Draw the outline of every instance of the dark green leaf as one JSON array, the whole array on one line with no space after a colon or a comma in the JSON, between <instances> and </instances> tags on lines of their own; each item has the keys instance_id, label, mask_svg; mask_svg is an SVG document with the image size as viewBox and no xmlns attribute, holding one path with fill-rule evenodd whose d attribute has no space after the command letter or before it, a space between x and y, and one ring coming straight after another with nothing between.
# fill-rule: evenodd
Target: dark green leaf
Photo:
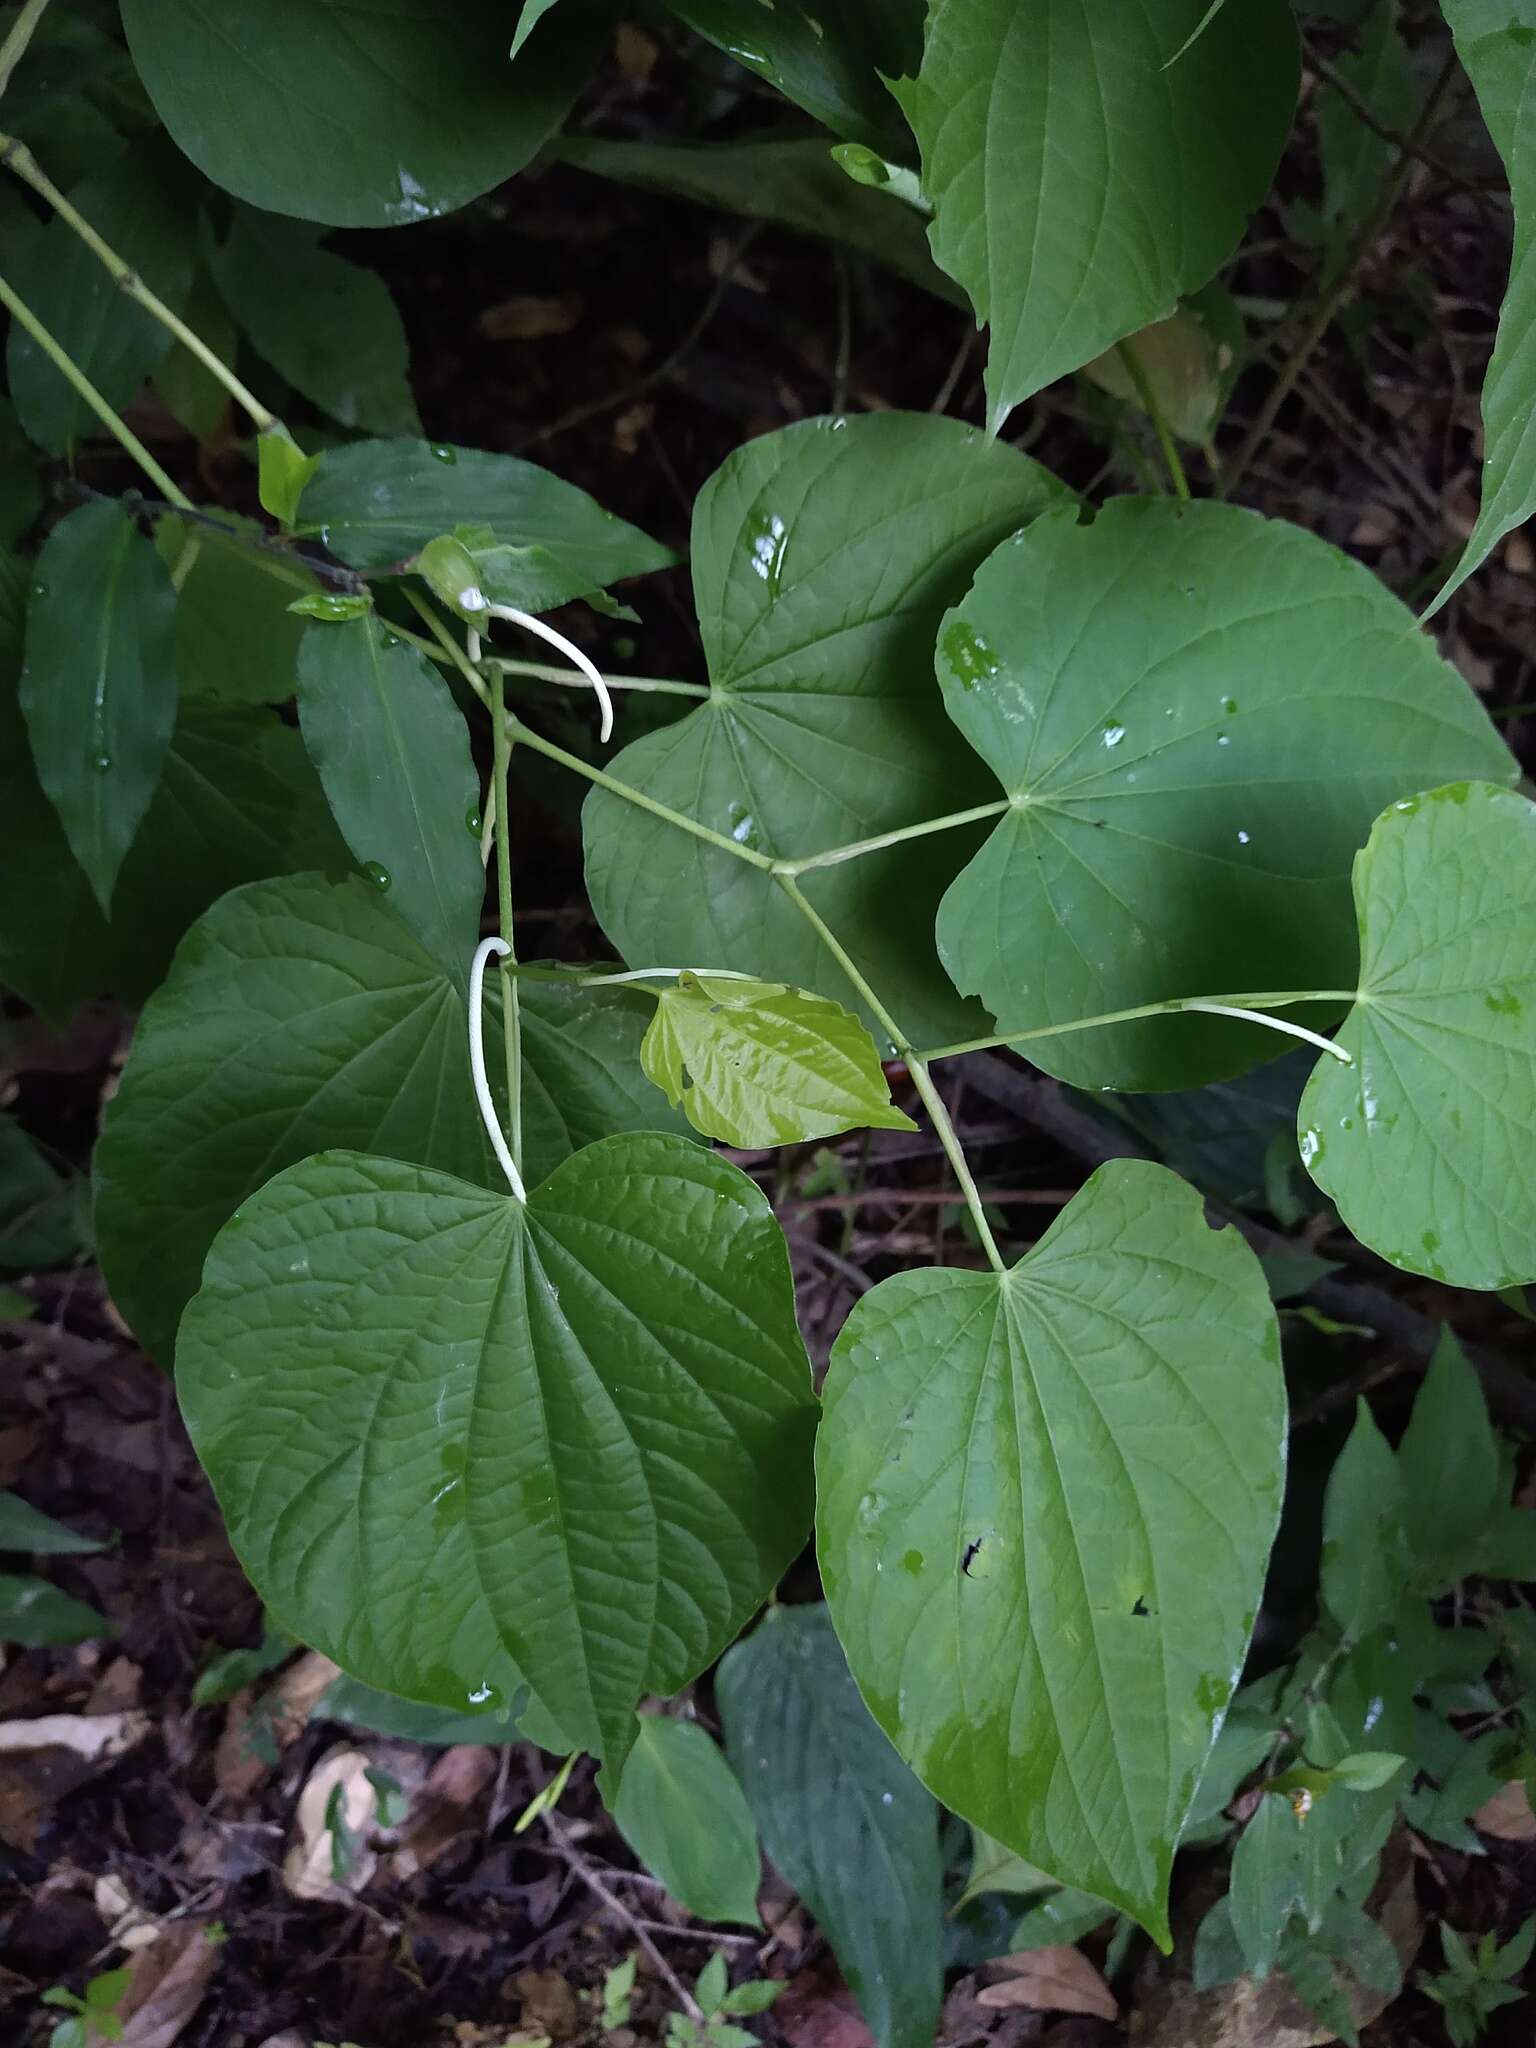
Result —
<instances>
[{"instance_id":1,"label":"dark green leaf","mask_svg":"<svg viewBox=\"0 0 1536 2048\"><path fill-rule=\"evenodd\" d=\"M550 472L515 457L420 440L399 439L356 443L326 451L302 498L303 531L317 535L338 558L355 569L380 571L415 555L433 539L460 526L487 528L492 542L546 547L591 590L669 566L676 556Z\"/></svg>"},{"instance_id":2,"label":"dark green leaf","mask_svg":"<svg viewBox=\"0 0 1536 2048\"><path fill-rule=\"evenodd\" d=\"M602 177L650 190L672 194L845 244L950 303L966 304L964 293L937 268L929 251L924 216L894 194L852 183L829 154L825 140L795 138L707 144L612 140L588 136L565 136L553 148L560 159Z\"/></svg>"},{"instance_id":3,"label":"dark green leaf","mask_svg":"<svg viewBox=\"0 0 1536 2048\"><path fill-rule=\"evenodd\" d=\"M403 325L382 277L321 247L315 226L236 205L227 239L211 249L209 259L220 290L257 353L305 398L346 428L381 434L420 433L420 422L408 380L408 348Z\"/></svg>"},{"instance_id":4,"label":"dark green leaf","mask_svg":"<svg viewBox=\"0 0 1536 2048\"><path fill-rule=\"evenodd\" d=\"M1229 1903L1232 1925L1249 1972L1259 1980L1268 1976L1274 1965L1289 1918L1300 1904L1300 1824L1289 1800L1280 1794L1265 1794L1240 1836L1233 1854Z\"/></svg>"},{"instance_id":5,"label":"dark green leaf","mask_svg":"<svg viewBox=\"0 0 1536 2048\"><path fill-rule=\"evenodd\" d=\"M1396 1265L1463 1287L1493 1289L1536 1279L1536 947L1536 808L1516 793L1484 783L1457 783L1396 804L1379 818L1353 868L1361 951L1357 1002L1336 1037L1354 1064L1324 1057L1306 1090L1297 1116L1302 1159L1356 1236Z\"/></svg>"},{"instance_id":6,"label":"dark green leaf","mask_svg":"<svg viewBox=\"0 0 1536 2048\"><path fill-rule=\"evenodd\" d=\"M1508 285L1482 396L1484 456L1481 509L1459 564L1435 601L1436 608L1482 564L1498 541L1536 510L1536 231L1536 0L1442 0L1442 11L1455 36L1457 51L1473 84L1489 131L1507 167L1515 215L1515 236Z\"/></svg>"},{"instance_id":7,"label":"dark green leaf","mask_svg":"<svg viewBox=\"0 0 1536 2048\"><path fill-rule=\"evenodd\" d=\"M758 0L666 0L672 13L814 116L839 137L851 137L890 156L911 145L882 79L915 72L922 55L923 0L842 0L834 7L818 7L813 0L784 0L784 4L766 8Z\"/></svg>"},{"instance_id":8,"label":"dark green leaf","mask_svg":"<svg viewBox=\"0 0 1536 2048\"><path fill-rule=\"evenodd\" d=\"M43 492L31 451L18 423L15 408L8 399L0 399L0 546L10 546L19 540L34 523L43 506Z\"/></svg>"},{"instance_id":9,"label":"dark green leaf","mask_svg":"<svg viewBox=\"0 0 1536 2048\"><path fill-rule=\"evenodd\" d=\"M1226 505L1122 497L1082 528L1072 514L1051 515L993 554L939 636L938 670L949 712L1013 802L982 851L950 889L938 914L939 951L961 991L978 993L1007 1033L1175 998L1291 988L1348 989L1359 957L1348 865L1384 804L1451 774L1513 778L1514 765L1473 694L1372 574L1308 533ZM1028 1043L1030 1061L1080 1086L1167 1090L1223 1078L1274 1054L1275 1034L1221 1017L1189 1013Z\"/></svg>"},{"instance_id":10,"label":"dark green leaf","mask_svg":"<svg viewBox=\"0 0 1536 2048\"><path fill-rule=\"evenodd\" d=\"M313 623L305 627L298 660L298 701L303 737L341 830L366 874L454 981L463 984L477 939L486 886L477 833L466 822L479 814L479 790L466 727L445 680L420 652L395 636L371 613L341 624Z\"/></svg>"},{"instance_id":11,"label":"dark green leaf","mask_svg":"<svg viewBox=\"0 0 1536 2048\"><path fill-rule=\"evenodd\" d=\"M675 1899L700 1920L761 1926L755 1900L761 1877L757 1827L737 1778L708 1734L694 1722L649 1714L640 1716L636 1740L611 1809L615 1823L634 1853Z\"/></svg>"},{"instance_id":12,"label":"dark green leaf","mask_svg":"<svg viewBox=\"0 0 1536 2048\"><path fill-rule=\"evenodd\" d=\"M1048 0L1024 10L1012 0L931 0L922 67L916 82L894 88L922 146L924 190L936 208L931 240L939 265L966 287L979 319L993 329L986 383L994 431L1021 399L1175 310L1178 299L1205 285L1234 247L1267 188L1291 124L1299 78L1296 28L1287 0L1255 0L1223 11L1187 49L1207 0Z\"/></svg>"},{"instance_id":13,"label":"dark green leaf","mask_svg":"<svg viewBox=\"0 0 1536 2048\"><path fill-rule=\"evenodd\" d=\"M314 1717L330 1719L374 1733L436 1746L464 1744L502 1746L529 1740L557 1753L569 1753L570 1746L561 1730L535 1707L515 1719L503 1708L457 1713L404 1700L344 1676L335 1679L316 1707Z\"/></svg>"},{"instance_id":14,"label":"dark green leaf","mask_svg":"<svg viewBox=\"0 0 1536 2048\"><path fill-rule=\"evenodd\" d=\"M723 1659L715 1682L729 1750L754 1809L768 1854L822 1927L880 2048L931 2048L941 1999L941 1865L935 1804L889 1746L860 1700L824 1607L779 1607Z\"/></svg>"},{"instance_id":15,"label":"dark green leaf","mask_svg":"<svg viewBox=\"0 0 1536 2048\"><path fill-rule=\"evenodd\" d=\"M859 1020L830 1000L778 984L689 973L661 992L642 1049L643 1070L700 1133L734 1146L753 1148L800 1142L863 1127L915 1130L913 1119L894 1107L875 1045Z\"/></svg>"},{"instance_id":16,"label":"dark green leaf","mask_svg":"<svg viewBox=\"0 0 1536 2048\"><path fill-rule=\"evenodd\" d=\"M461 206L518 172L559 125L589 69L598 14L580 4L563 6L513 67L508 63L511 20L501 0L465 0L446 16L437 0L399 0L359 17L345 0L264 0L259 12L230 15L199 0L123 0L123 23L137 70L171 136L206 175L241 199L274 212L346 227L386 227L423 221Z\"/></svg>"},{"instance_id":17,"label":"dark green leaf","mask_svg":"<svg viewBox=\"0 0 1536 2048\"><path fill-rule=\"evenodd\" d=\"M81 1230L74 1183L51 1166L30 1137L10 1114L0 1114L0 1272L46 1271L69 1264L86 1246Z\"/></svg>"},{"instance_id":18,"label":"dark green leaf","mask_svg":"<svg viewBox=\"0 0 1536 2048\"><path fill-rule=\"evenodd\" d=\"M1332 1470L1325 1495L1321 1565L1321 1596L1344 1636L1356 1639L1392 1622L1401 1599L1406 1563L1405 1509L1409 1498L1418 1503L1413 1521L1438 1519L1419 1512L1425 1502L1439 1497L1406 1490L1398 1461L1360 1398L1352 1431Z\"/></svg>"},{"instance_id":19,"label":"dark green leaf","mask_svg":"<svg viewBox=\"0 0 1536 2048\"><path fill-rule=\"evenodd\" d=\"M613 774L741 844L776 857L806 856L975 804L994 792L942 720L930 669L936 625L990 546L1061 498L1061 487L1029 460L948 419L888 413L803 423L753 441L732 455L706 486L695 506L692 573L711 679L711 698L684 719L625 748ZM864 1014L838 965L770 876L597 789L584 809L588 883L598 917L616 946L635 966L697 958L708 934L707 968L727 967L820 991ZM975 840L969 833L945 832L807 875L802 886L910 1034L972 1035L983 1028L976 1006L959 1004L919 932Z\"/></svg>"},{"instance_id":20,"label":"dark green leaf","mask_svg":"<svg viewBox=\"0 0 1536 2048\"><path fill-rule=\"evenodd\" d=\"M150 1354L170 1365L177 1324L216 1231L270 1175L318 1150L367 1148L498 1188L503 1184L475 1108L469 1072L466 1013L461 992L367 883L297 875L227 895L189 932L170 975L144 1011L121 1086L108 1109L96 1155L99 1250L117 1304ZM620 1130L682 1128L640 1076L637 1055L651 1006L631 988L575 989L528 982L522 989L525 1168L536 1183L578 1147Z\"/></svg>"},{"instance_id":21,"label":"dark green leaf","mask_svg":"<svg viewBox=\"0 0 1536 2048\"><path fill-rule=\"evenodd\" d=\"M1406 1500L1413 1506L1406 1523L1407 1537L1419 1578L1430 1592L1438 1595L1480 1567L1481 1554L1506 1502L1508 1490L1480 1382L1453 1333L1443 1331L1397 1452Z\"/></svg>"},{"instance_id":22,"label":"dark green leaf","mask_svg":"<svg viewBox=\"0 0 1536 2048\"><path fill-rule=\"evenodd\" d=\"M295 599L318 588L313 578L297 565L213 533L168 520L161 527L161 545L179 551L189 533L197 538L196 558L179 591L175 628L175 671L180 694L228 704L283 704L295 694L298 648L304 627L288 610Z\"/></svg>"},{"instance_id":23,"label":"dark green leaf","mask_svg":"<svg viewBox=\"0 0 1536 2048\"><path fill-rule=\"evenodd\" d=\"M153 545L116 501L79 506L53 529L39 556L26 625L26 661L19 688L37 774L104 914L109 911L120 868L156 791L177 712L172 650L175 592Z\"/></svg>"},{"instance_id":24,"label":"dark green leaf","mask_svg":"<svg viewBox=\"0 0 1536 2048\"><path fill-rule=\"evenodd\" d=\"M24 1552L35 1555L89 1554L104 1548L100 1541L77 1533L35 1508L14 1493L0 1493L0 1550Z\"/></svg>"},{"instance_id":25,"label":"dark green leaf","mask_svg":"<svg viewBox=\"0 0 1536 2048\"><path fill-rule=\"evenodd\" d=\"M177 342L153 372L153 387L179 423L202 444L215 442L230 422L231 400L225 384L184 344ZM223 363L235 362L240 336L235 323L205 267L196 269L184 315L188 326Z\"/></svg>"},{"instance_id":26,"label":"dark green leaf","mask_svg":"<svg viewBox=\"0 0 1536 2048\"><path fill-rule=\"evenodd\" d=\"M874 1716L938 1798L1051 1875L1131 1913L1165 1942L1168 1871L1251 1631L1283 1488L1284 1400L1275 1317L1257 1260L1235 1231L1210 1231L1199 1196L1160 1166L1123 1160L1101 1168L1028 1256L1007 1273L920 1270L884 1282L858 1302L834 1348L818 1451L818 1554L831 1612Z\"/></svg>"},{"instance_id":27,"label":"dark green leaf","mask_svg":"<svg viewBox=\"0 0 1536 2048\"><path fill-rule=\"evenodd\" d=\"M108 1624L93 1609L42 1579L0 1572L0 1642L30 1647L62 1645L89 1640L108 1633Z\"/></svg>"},{"instance_id":28,"label":"dark green leaf","mask_svg":"<svg viewBox=\"0 0 1536 2048\"><path fill-rule=\"evenodd\" d=\"M9 278L15 289L111 406L122 409L170 350L172 337L166 328L125 297L110 274L65 220L57 217L27 243ZM184 310L192 284L193 241L187 230L192 181L165 145L151 142L102 166L67 195L110 247L176 311ZM12 322L7 348L8 385L21 423L30 438L53 454L68 454L85 434L100 431L96 416L19 323Z\"/></svg>"},{"instance_id":29,"label":"dark green leaf","mask_svg":"<svg viewBox=\"0 0 1536 2048\"><path fill-rule=\"evenodd\" d=\"M294 1646L285 1633L268 1631L257 1646L227 1650L214 1656L201 1670L192 1688L191 1705L198 1707L224 1703L284 1662L292 1653Z\"/></svg>"},{"instance_id":30,"label":"dark green leaf","mask_svg":"<svg viewBox=\"0 0 1536 2048\"><path fill-rule=\"evenodd\" d=\"M178 1385L193 1441L221 1499L235 1549L275 1617L368 1683L439 1705L512 1704L522 1686L617 1775L635 1737L634 1705L645 1692L673 1693L704 1669L743 1626L803 1542L810 1515L809 1449L816 1408L794 1314L788 1255L765 1198L739 1170L684 1139L633 1133L589 1147L557 1169L524 1204L426 1169L344 1152L320 1155L267 1181L216 1239L178 1341Z\"/></svg>"},{"instance_id":31,"label":"dark green leaf","mask_svg":"<svg viewBox=\"0 0 1536 2048\"><path fill-rule=\"evenodd\" d=\"M1207 1193L1233 1205L1248 1206L1264 1199L1267 1161L1275 1138L1283 1138L1295 1158L1295 1110L1315 1062L1315 1054L1303 1047L1244 1076L1195 1090L1112 1098L1113 1113L1147 1140L1164 1163ZM1086 1097L1082 1101L1090 1111L1101 1106L1102 1098Z\"/></svg>"}]
</instances>

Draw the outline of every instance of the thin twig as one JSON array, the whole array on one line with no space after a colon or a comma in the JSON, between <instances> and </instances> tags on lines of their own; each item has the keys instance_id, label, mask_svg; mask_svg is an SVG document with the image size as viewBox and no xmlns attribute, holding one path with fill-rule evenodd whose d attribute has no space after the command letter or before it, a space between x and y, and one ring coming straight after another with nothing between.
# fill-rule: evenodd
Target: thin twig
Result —
<instances>
[{"instance_id":1,"label":"thin twig","mask_svg":"<svg viewBox=\"0 0 1536 2048\"><path fill-rule=\"evenodd\" d=\"M190 505L137 496L137 509L151 517L168 515L210 530L252 552L274 557L276 561L333 584L351 594L366 592L369 580L365 575L300 551L260 527L245 527ZM72 477L59 484L61 493L88 502L110 501L114 494L102 492ZM293 578L295 589L303 585L300 577Z\"/></svg>"},{"instance_id":2,"label":"thin twig","mask_svg":"<svg viewBox=\"0 0 1536 2048\"><path fill-rule=\"evenodd\" d=\"M552 1813L543 1814L543 1823L555 1853L596 1898L631 1932L688 2017L701 2024L705 2016L691 1993L674 1971L654 1942L647 1924L620 1899L570 1841Z\"/></svg>"},{"instance_id":3,"label":"thin twig","mask_svg":"<svg viewBox=\"0 0 1536 2048\"><path fill-rule=\"evenodd\" d=\"M1308 46L1306 53L1306 64L1318 77L1341 97L1364 126L1379 138L1416 159L1443 179L1453 188L1485 204L1489 194L1486 189L1471 181L1409 133L1383 124L1346 76L1335 65Z\"/></svg>"},{"instance_id":4,"label":"thin twig","mask_svg":"<svg viewBox=\"0 0 1536 2048\"><path fill-rule=\"evenodd\" d=\"M16 66L24 55L39 22L50 0L26 0L0 48L0 95L6 90Z\"/></svg>"},{"instance_id":5,"label":"thin twig","mask_svg":"<svg viewBox=\"0 0 1536 2048\"><path fill-rule=\"evenodd\" d=\"M1448 55L1415 124L1384 187L1379 203L1353 236L1335 278L1320 299L1220 481L1217 496L1230 497L1268 437L1283 404L1354 287L1357 270L1387 226L1403 194L1415 163L1414 149L1432 127L1445 94L1459 68L1454 49Z\"/></svg>"}]
</instances>

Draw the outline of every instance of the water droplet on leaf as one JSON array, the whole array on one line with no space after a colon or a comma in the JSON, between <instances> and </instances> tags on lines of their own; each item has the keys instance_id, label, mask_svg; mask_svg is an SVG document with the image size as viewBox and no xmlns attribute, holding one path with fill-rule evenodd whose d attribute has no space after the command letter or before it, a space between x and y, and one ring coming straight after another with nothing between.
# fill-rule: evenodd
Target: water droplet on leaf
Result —
<instances>
[{"instance_id":1,"label":"water droplet on leaf","mask_svg":"<svg viewBox=\"0 0 1536 2048\"><path fill-rule=\"evenodd\" d=\"M456 465L457 459L457 449L451 445L438 443L431 446L431 452L435 460L451 466Z\"/></svg>"},{"instance_id":2,"label":"water droplet on leaf","mask_svg":"<svg viewBox=\"0 0 1536 2048\"><path fill-rule=\"evenodd\" d=\"M392 875L380 862L370 860L363 865L362 873L367 880L381 892L387 892L392 884Z\"/></svg>"}]
</instances>

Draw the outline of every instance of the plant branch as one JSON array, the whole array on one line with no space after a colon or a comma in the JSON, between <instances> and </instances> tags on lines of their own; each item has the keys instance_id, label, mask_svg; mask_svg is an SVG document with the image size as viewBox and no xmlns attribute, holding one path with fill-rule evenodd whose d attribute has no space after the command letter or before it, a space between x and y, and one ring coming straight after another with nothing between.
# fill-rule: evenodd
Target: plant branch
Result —
<instances>
[{"instance_id":1,"label":"plant branch","mask_svg":"<svg viewBox=\"0 0 1536 2048\"><path fill-rule=\"evenodd\" d=\"M204 528L257 555L273 575L291 583L296 590L306 589L305 574L327 581L352 594L366 592L369 582L364 575L299 551L263 528L241 526L186 502L160 501L140 498L139 509L150 515L174 516L197 527ZM86 502L109 502L112 496L72 478L60 485L61 490ZM436 659L443 658L424 642L417 642ZM395 625L390 630L412 638ZM282 575L284 568L301 574Z\"/></svg>"},{"instance_id":2,"label":"plant branch","mask_svg":"<svg viewBox=\"0 0 1536 2048\"><path fill-rule=\"evenodd\" d=\"M1355 1001L1359 992L1334 989L1206 996L1172 999L1017 1032L979 1038L924 1050L918 1057L927 1062L1024 1044L1028 1042L1172 1014L1201 1013L1227 1016L1258 1024L1312 1045L1349 1065L1352 1057L1331 1040L1300 1025L1263 1014L1263 1010L1314 1001Z\"/></svg>"},{"instance_id":3,"label":"plant branch","mask_svg":"<svg viewBox=\"0 0 1536 2048\"><path fill-rule=\"evenodd\" d=\"M956 1178L990 1264L1001 1275L1007 1269L988 1222L982 1200L949 1113L922 1056L913 1052L907 1039L847 951L804 894L794 876L780 872L774 878L815 931L881 1025L906 1064Z\"/></svg>"},{"instance_id":4,"label":"plant branch","mask_svg":"<svg viewBox=\"0 0 1536 2048\"><path fill-rule=\"evenodd\" d=\"M832 848L810 856L774 861L771 869L776 875L794 877L809 871L842 863L924 835L951 829L1000 815L1010 809L1010 799L1004 798L957 812L926 820L859 841Z\"/></svg>"},{"instance_id":5,"label":"plant branch","mask_svg":"<svg viewBox=\"0 0 1536 2048\"><path fill-rule=\"evenodd\" d=\"M24 55L43 14L49 4L49 0L26 0L0 48L0 96L5 92L16 67Z\"/></svg>"},{"instance_id":6,"label":"plant branch","mask_svg":"<svg viewBox=\"0 0 1536 2048\"><path fill-rule=\"evenodd\" d=\"M599 1876L593 1866L573 1845L552 1813L545 1812L543 1820L551 1845L560 1859L580 1881L633 1935L658 1973L689 2018L702 2026L705 2017L696 2000L674 1971L654 1942L646 1926Z\"/></svg>"},{"instance_id":7,"label":"plant branch","mask_svg":"<svg viewBox=\"0 0 1536 2048\"><path fill-rule=\"evenodd\" d=\"M191 510L190 501L45 326L17 294L6 278L0 275L0 301L86 403L166 499L178 510Z\"/></svg>"},{"instance_id":8,"label":"plant branch","mask_svg":"<svg viewBox=\"0 0 1536 2048\"><path fill-rule=\"evenodd\" d=\"M1354 287L1357 269L1390 221L1408 183L1418 149L1438 115L1443 98L1458 70L1458 60L1453 49L1447 56L1410 134L1404 140L1379 202L1351 239L1335 278L1322 295L1265 398L1237 452L1223 473L1218 496L1228 497L1237 486L1271 432L1283 404Z\"/></svg>"},{"instance_id":9,"label":"plant branch","mask_svg":"<svg viewBox=\"0 0 1536 2048\"><path fill-rule=\"evenodd\" d=\"M1148 416L1155 430L1176 498L1184 502L1190 501L1192 495L1182 461L1154 390L1139 359L1129 341L1122 341L1117 346L1117 353L1131 380L1142 408Z\"/></svg>"},{"instance_id":10,"label":"plant branch","mask_svg":"<svg viewBox=\"0 0 1536 2048\"><path fill-rule=\"evenodd\" d=\"M124 294L167 329L246 411L259 433L267 433L282 423L257 399L211 348L118 256L44 173L27 146L17 138L0 133L0 161L39 194L102 263Z\"/></svg>"},{"instance_id":11,"label":"plant branch","mask_svg":"<svg viewBox=\"0 0 1536 2048\"><path fill-rule=\"evenodd\" d=\"M498 668L507 674L574 688L587 687L569 668L488 655L481 661L482 668ZM711 694L708 686L669 679L645 677L604 675L607 688L706 698Z\"/></svg>"}]
</instances>

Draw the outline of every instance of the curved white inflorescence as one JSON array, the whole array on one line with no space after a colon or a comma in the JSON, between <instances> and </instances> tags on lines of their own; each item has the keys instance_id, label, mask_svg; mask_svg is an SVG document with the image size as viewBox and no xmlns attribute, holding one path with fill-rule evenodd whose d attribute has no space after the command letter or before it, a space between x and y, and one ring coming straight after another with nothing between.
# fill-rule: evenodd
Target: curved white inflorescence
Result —
<instances>
[{"instance_id":1,"label":"curved white inflorescence","mask_svg":"<svg viewBox=\"0 0 1536 2048\"><path fill-rule=\"evenodd\" d=\"M493 956L509 956L512 949L504 939L493 935L483 940L477 948L471 967L468 996L470 1064L477 1103L494 1151L517 1200L526 1202L526 1189L500 1126L487 1078L484 1053L482 1004L484 975L488 960Z\"/></svg>"}]
</instances>

